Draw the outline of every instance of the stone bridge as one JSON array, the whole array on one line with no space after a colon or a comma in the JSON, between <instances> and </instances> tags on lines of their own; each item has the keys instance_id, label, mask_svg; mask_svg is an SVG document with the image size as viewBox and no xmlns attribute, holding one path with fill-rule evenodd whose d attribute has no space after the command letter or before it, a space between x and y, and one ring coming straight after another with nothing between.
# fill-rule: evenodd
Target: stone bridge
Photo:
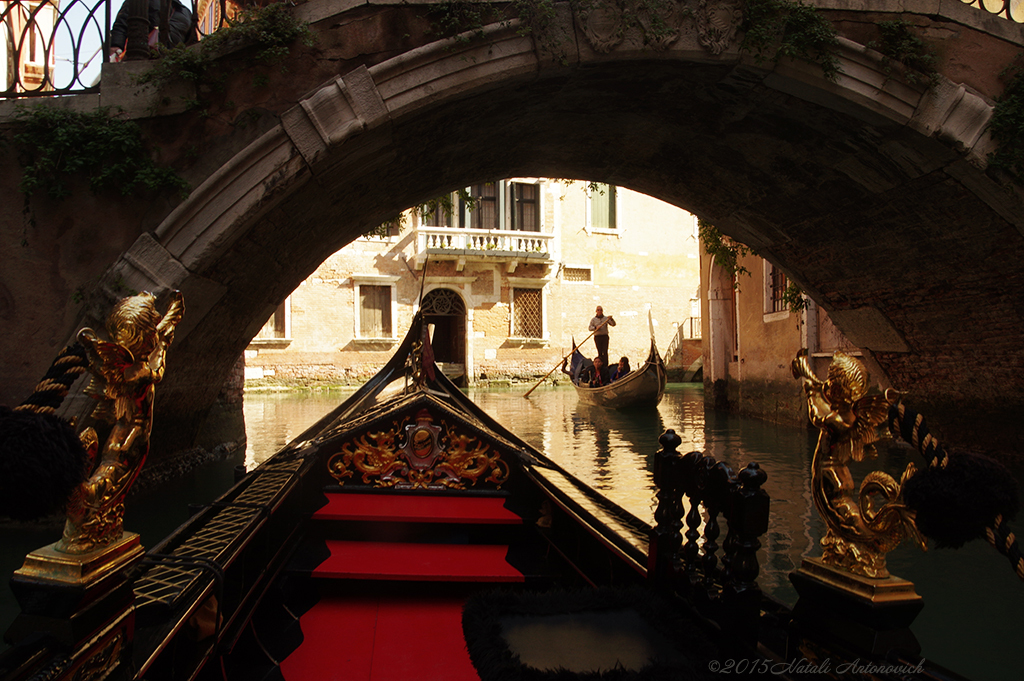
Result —
<instances>
[{"instance_id":1,"label":"stone bridge","mask_svg":"<svg viewBox=\"0 0 1024 681\"><path fill-rule=\"evenodd\" d=\"M141 124L159 162L170 165L192 184L188 197L93 195L81 184L62 202L17 193L21 169L10 152L0 162L0 242L1 404L16 404L28 394L53 357L81 325L94 325L124 290L184 290L188 309L172 350L172 366L159 392L154 446L167 450L190 446L232 365L276 305L331 253L408 206L476 181L513 176L579 177L629 187L685 208L709 221L784 269L889 376L950 440L1013 452L1024 440L1015 421L1024 410L1024 216L1021 187L987 162L997 145L986 132L994 104L1006 86L999 78L1024 46L1021 25L952 0L818 0L817 7L837 28L840 75L831 81L815 63L760 58L741 48L742 2L665 1L662 25L644 13L574 12L569 2L553 2L551 21L526 26L501 3L479 3L485 20L460 38L443 38L432 28L449 5L426 2L310 0L292 9L319 37L311 47L295 43L281 66L260 66L249 49L224 50L214 65L220 85L171 83L156 92L133 85L130 77L149 63L105 65L100 94L58 98L49 105L74 107L121 106ZM940 56L935 79L908 78L901 67L868 47L879 39L878 23L901 19ZM5 102L0 112L8 121L14 105Z\"/></svg>"}]
</instances>

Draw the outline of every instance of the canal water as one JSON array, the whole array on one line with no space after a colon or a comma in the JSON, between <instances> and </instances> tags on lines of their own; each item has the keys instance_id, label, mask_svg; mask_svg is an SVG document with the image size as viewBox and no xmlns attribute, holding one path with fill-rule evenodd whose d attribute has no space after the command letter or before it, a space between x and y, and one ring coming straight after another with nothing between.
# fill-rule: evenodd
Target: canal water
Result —
<instances>
[{"instance_id":1,"label":"canal water","mask_svg":"<svg viewBox=\"0 0 1024 681\"><path fill-rule=\"evenodd\" d=\"M821 555L816 543L825 531L810 499L809 470L816 435L805 428L782 426L706 410L700 384L670 384L658 409L643 414L627 414L580 405L571 386L541 387L525 397L526 388L472 389L468 392L475 402L516 434L625 508L651 523L653 516L652 463L660 435L670 427L683 439L680 452L702 450L738 470L754 460L769 474L765 488L771 498L771 524L760 553L760 587L790 606L797 598L787 576L806 557ZM926 605L912 626L925 656L975 681L1015 681L1021 677L1016 651L1024 635L1024 584L1013 572L1006 559L980 540L957 550L921 550L907 544L888 555L890 572L913 582ZM244 407L248 444L244 454L193 473L158 490L136 495L126 509L126 528L139 533L145 546L151 546L187 519L189 504L208 503L231 485L234 466L242 463L251 470L341 401L347 392L297 393L250 393L246 395ZM19 566L24 553L59 538L60 528L8 528L0 530L4 549L0 567L8 574ZM898 477L913 453L893 452L874 464ZM0 627L6 629L17 610L7 588L0 592ZM1013 470L1019 481L1024 479L1024 469Z\"/></svg>"}]
</instances>

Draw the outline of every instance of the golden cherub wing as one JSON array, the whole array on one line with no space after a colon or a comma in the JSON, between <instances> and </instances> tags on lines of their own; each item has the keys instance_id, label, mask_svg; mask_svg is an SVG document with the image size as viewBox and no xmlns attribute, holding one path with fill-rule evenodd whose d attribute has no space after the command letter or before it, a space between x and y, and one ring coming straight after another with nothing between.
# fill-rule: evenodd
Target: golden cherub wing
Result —
<instances>
[{"instance_id":1,"label":"golden cherub wing","mask_svg":"<svg viewBox=\"0 0 1024 681\"><path fill-rule=\"evenodd\" d=\"M849 434L851 440L863 446L871 444L879 439L878 426L885 422L888 416L889 402L882 394L873 394L861 398L854 403L853 408L856 418ZM863 448L854 446L854 460L863 460L865 453Z\"/></svg>"}]
</instances>

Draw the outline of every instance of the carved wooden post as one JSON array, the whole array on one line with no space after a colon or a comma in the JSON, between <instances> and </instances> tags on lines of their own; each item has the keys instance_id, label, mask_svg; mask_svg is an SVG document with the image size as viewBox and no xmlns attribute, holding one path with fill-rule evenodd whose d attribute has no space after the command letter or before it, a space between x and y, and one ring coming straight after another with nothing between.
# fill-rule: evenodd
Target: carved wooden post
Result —
<instances>
[{"instance_id":1,"label":"carved wooden post","mask_svg":"<svg viewBox=\"0 0 1024 681\"><path fill-rule=\"evenodd\" d=\"M723 596L740 635L750 641L756 641L761 594L757 581L759 569L756 553L761 546L759 537L767 532L769 519L770 500L767 494L761 487L767 479L767 474L755 463L751 463L737 475L738 484L731 493L726 515L729 522L729 534L726 540L727 570Z\"/></svg>"},{"instance_id":2,"label":"carved wooden post","mask_svg":"<svg viewBox=\"0 0 1024 681\"><path fill-rule=\"evenodd\" d=\"M712 600L718 597L718 559L717 552L719 547L717 540L720 535L719 516L727 507L730 488L730 480L734 477L732 469L724 462L715 463L714 459L707 458L702 472L705 490L705 506L708 516L705 523L702 568L707 597Z\"/></svg>"},{"instance_id":3,"label":"carved wooden post","mask_svg":"<svg viewBox=\"0 0 1024 681\"><path fill-rule=\"evenodd\" d=\"M686 577L686 584L691 590L700 582L699 563L700 546L698 542L701 536L699 528L702 520L700 508L701 500L701 490L698 478L698 474L706 459L713 461L713 457L708 457L700 452L695 451L687 454L682 458L681 464L683 484L683 493L686 497L689 507L685 520L686 528L685 537L686 541L682 549L683 566Z\"/></svg>"},{"instance_id":4,"label":"carved wooden post","mask_svg":"<svg viewBox=\"0 0 1024 681\"><path fill-rule=\"evenodd\" d=\"M663 448L655 455L653 478L657 491L658 504L655 513L655 526L652 530L649 541L648 570L648 578L656 587L664 587L670 584L675 570L675 562L682 539L680 532L682 512L680 469L680 456L676 450L682 440L673 430L669 429L658 439Z\"/></svg>"}]
</instances>

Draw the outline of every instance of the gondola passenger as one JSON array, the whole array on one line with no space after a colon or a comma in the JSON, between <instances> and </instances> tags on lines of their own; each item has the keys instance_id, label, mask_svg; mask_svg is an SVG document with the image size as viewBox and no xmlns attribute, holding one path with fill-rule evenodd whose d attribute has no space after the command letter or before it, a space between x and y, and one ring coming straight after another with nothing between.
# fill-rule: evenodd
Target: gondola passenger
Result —
<instances>
[{"instance_id":1,"label":"gondola passenger","mask_svg":"<svg viewBox=\"0 0 1024 681\"><path fill-rule=\"evenodd\" d=\"M631 369L629 362L628 357L624 356L620 358L620 359L616 367L612 372L610 380L614 381L619 379L630 373Z\"/></svg>"}]
</instances>

